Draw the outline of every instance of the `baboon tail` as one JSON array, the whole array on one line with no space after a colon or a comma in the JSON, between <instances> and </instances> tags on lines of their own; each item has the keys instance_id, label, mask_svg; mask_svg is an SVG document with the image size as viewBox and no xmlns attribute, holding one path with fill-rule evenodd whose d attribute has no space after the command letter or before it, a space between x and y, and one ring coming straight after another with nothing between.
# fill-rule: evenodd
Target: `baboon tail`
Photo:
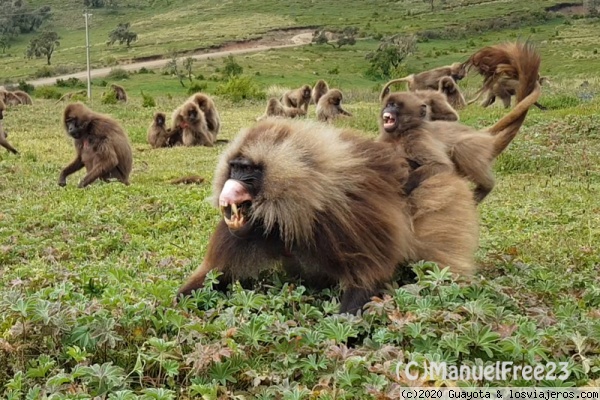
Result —
<instances>
[{"instance_id":1,"label":"baboon tail","mask_svg":"<svg viewBox=\"0 0 600 400\"><path fill-rule=\"evenodd\" d=\"M383 88L380 94L379 99L381 102L390 92L390 91L389 87L394 84L399 83L406 82L410 82L413 78L414 74L405 77L392 80L386 83Z\"/></svg>"},{"instance_id":2,"label":"baboon tail","mask_svg":"<svg viewBox=\"0 0 600 400\"><path fill-rule=\"evenodd\" d=\"M541 88L538 82L541 59L537 50L533 44L529 42L506 43L499 51L503 51L509 62L507 64L497 65L497 73L519 79L519 84L517 94L517 104L510 112L487 130L491 134L496 136L493 153L494 158L498 156L507 147L517 134L524 121L529 110L537 101L541 93Z\"/></svg>"}]
</instances>

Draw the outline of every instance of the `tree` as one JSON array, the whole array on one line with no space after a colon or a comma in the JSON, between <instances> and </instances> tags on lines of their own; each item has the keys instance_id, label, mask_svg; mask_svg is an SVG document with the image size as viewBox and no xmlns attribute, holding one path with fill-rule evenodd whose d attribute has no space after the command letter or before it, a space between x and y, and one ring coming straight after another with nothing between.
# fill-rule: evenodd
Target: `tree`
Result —
<instances>
[{"instance_id":1,"label":"tree","mask_svg":"<svg viewBox=\"0 0 600 400\"><path fill-rule=\"evenodd\" d=\"M178 78L180 83L182 87L186 87L185 86L184 80L185 76L179 68L177 62L177 54L173 51L171 58L171 59L165 66L164 71L170 75L174 75Z\"/></svg>"},{"instance_id":2,"label":"tree","mask_svg":"<svg viewBox=\"0 0 600 400\"><path fill-rule=\"evenodd\" d=\"M328 32L324 29L315 31L313 34L312 42L318 44L326 44L330 45L335 48L340 48L345 45L354 45L356 42L355 36L358 34L358 27L345 27L342 31L334 32Z\"/></svg>"},{"instance_id":3,"label":"tree","mask_svg":"<svg viewBox=\"0 0 600 400\"><path fill-rule=\"evenodd\" d=\"M33 11L24 0L15 1L13 0L0 0L0 36L6 37L4 39L10 41L22 33L30 33L38 30L43 23L50 18L52 14L50 6L43 6Z\"/></svg>"},{"instance_id":4,"label":"tree","mask_svg":"<svg viewBox=\"0 0 600 400\"><path fill-rule=\"evenodd\" d=\"M367 74L379 78L390 78L394 70L398 68L402 61L409 55L414 53L417 48L417 41L416 36L403 36L399 34L382 39L376 51L367 54L366 59L371 63L370 68Z\"/></svg>"},{"instance_id":5,"label":"tree","mask_svg":"<svg viewBox=\"0 0 600 400\"><path fill-rule=\"evenodd\" d=\"M2 49L2 53L5 53L6 49L10 48L11 44L10 43L10 37L7 35L0 35L0 49Z\"/></svg>"},{"instance_id":6,"label":"tree","mask_svg":"<svg viewBox=\"0 0 600 400\"><path fill-rule=\"evenodd\" d=\"M106 45L112 45L117 41L121 44L125 43L128 48L130 47L131 43L137 41L137 33L130 31L130 23L119 23L115 29L109 33L109 40Z\"/></svg>"},{"instance_id":7,"label":"tree","mask_svg":"<svg viewBox=\"0 0 600 400\"><path fill-rule=\"evenodd\" d=\"M224 59L223 76L226 78L230 78L238 76L243 73L243 67L234 59L233 55L229 55Z\"/></svg>"},{"instance_id":8,"label":"tree","mask_svg":"<svg viewBox=\"0 0 600 400\"><path fill-rule=\"evenodd\" d=\"M195 61L195 59L191 57L189 57L185 59L183 63L183 67L187 74L190 84L194 81L192 79L193 71L193 65Z\"/></svg>"},{"instance_id":9,"label":"tree","mask_svg":"<svg viewBox=\"0 0 600 400\"><path fill-rule=\"evenodd\" d=\"M60 44L59 40L60 38L56 32L52 31L46 31L41 34L30 41L29 46L26 51L26 58L33 58L46 57L48 65L51 65L51 58L54 51Z\"/></svg>"},{"instance_id":10,"label":"tree","mask_svg":"<svg viewBox=\"0 0 600 400\"><path fill-rule=\"evenodd\" d=\"M583 5L588 14L589 15L593 17L598 16L599 12L598 10L600 7L600 0L583 0Z\"/></svg>"}]
</instances>

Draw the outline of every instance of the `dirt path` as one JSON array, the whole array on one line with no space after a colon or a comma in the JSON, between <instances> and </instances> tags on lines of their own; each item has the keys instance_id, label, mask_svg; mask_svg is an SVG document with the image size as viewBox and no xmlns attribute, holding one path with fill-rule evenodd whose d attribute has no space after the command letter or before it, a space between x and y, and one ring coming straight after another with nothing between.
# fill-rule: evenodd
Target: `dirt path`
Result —
<instances>
[{"instance_id":1,"label":"dirt path","mask_svg":"<svg viewBox=\"0 0 600 400\"><path fill-rule=\"evenodd\" d=\"M312 32L305 32L286 38L274 35L270 39L269 37L253 41L229 44L225 45L221 48L201 54L189 55L196 60L205 60L209 58L213 58L224 57L230 55L258 52L273 49L295 47L305 45L311 42L312 36ZM129 71L141 69L143 67L150 69L156 69L162 67L168 63L171 59L160 59L156 60L146 61L127 64L122 64L112 67L100 68L91 70L91 78L95 78L107 76L113 68L119 68ZM83 80L87 80L87 71L80 72L47 78L32 80L27 82L35 86L54 85L57 79L68 79L73 77Z\"/></svg>"}]
</instances>

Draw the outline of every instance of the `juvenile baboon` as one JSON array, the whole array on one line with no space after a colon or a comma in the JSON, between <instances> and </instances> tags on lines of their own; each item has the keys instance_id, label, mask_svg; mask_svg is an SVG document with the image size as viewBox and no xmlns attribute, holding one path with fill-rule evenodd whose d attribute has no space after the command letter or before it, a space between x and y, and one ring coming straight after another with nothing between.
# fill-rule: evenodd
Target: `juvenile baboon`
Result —
<instances>
[{"instance_id":1,"label":"juvenile baboon","mask_svg":"<svg viewBox=\"0 0 600 400\"><path fill-rule=\"evenodd\" d=\"M147 134L147 141L153 148L157 148L168 147L168 142L171 135L172 131L166 127L166 116L163 112L158 112L154 114L152 125L149 126Z\"/></svg>"},{"instance_id":2,"label":"juvenile baboon","mask_svg":"<svg viewBox=\"0 0 600 400\"><path fill-rule=\"evenodd\" d=\"M412 74L402 78L392 80L387 84L388 86L395 83L404 82L408 83L408 87L410 91L431 89L432 90L438 90L440 85L440 80L444 77L450 77L455 81L461 80L466 74L465 64L460 63L454 63L448 66L445 66L426 71L416 74Z\"/></svg>"},{"instance_id":3,"label":"juvenile baboon","mask_svg":"<svg viewBox=\"0 0 600 400\"><path fill-rule=\"evenodd\" d=\"M286 107L302 109L306 113L308 109L309 104L311 100L311 87L308 85L303 85L302 87L292 90L286 92L283 96L282 102Z\"/></svg>"},{"instance_id":4,"label":"juvenile baboon","mask_svg":"<svg viewBox=\"0 0 600 400\"><path fill-rule=\"evenodd\" d=\"M319 99L329 91L329 87L326 81L322 80L318 80L314 87L313 86L311 97L311 102L317 106Z\"/></svg>"},{"instance_id":5,"label":"juvenile baboon","mask_svg":"<svg viewBox=\"0 0 600 400\"><path fill-rule=\"evenodd\" d=\"M127 102L128 98L127 94L125 90L122 86L116 84L112 84L111 83L110 88L114 93L116 97L117 101L123 102Z\"/></svg>"},{"instance_id":6,"label":"juvenile baboon","mask_svg":"<svg viewBox=\"0 0 600 400\"><path fill-rule=\"evenodd\" d=\"M202 146L213 147L215 140L212 134L208 129L206 119L204 114L198 106L196 102L189 100L177 109L174 111L172 118L172 129L176 129L181 128L182 132L182 144L185 146Z\"/></svg>"},{"instance_id":7,"label":"juvenile baboon","mask_svg":"<svg viewBox=\"0 0 600 400\"><path fill-rule=\"evenodd\" d=\"M471 274L474 268L472 261L478 235L476 210L468 185L454 173L442 177L431 186L425 184L414 191L415 209L410 204L402 190L409 169L406 160L399 156L392 147L334 127L304 120L270 119L261 122L242 132L222 155L215 171L213 183L213 203L224 215L209 241L204 261L180 289L178 295L186 295L203 286L206 274L214 268L222 272L218 289L224 289L231 280L257 276L261 269L272 268L281 264L287 273L303 278L307 284L319 287L338 282L342 285L341 312L356 312L393 277L397 265L426 259L437 262L458 273Z\"/></svg>"},{"instance_id":8,"label":"juvenile baboon","mask_svg":"<svg viewBox=\"0 0 600 400\"><path fill-rule=\"evenodd\" d=\"M440 81L438 91L444 94L447 98L448 102L455 110L464 108L467 105L464 97L455 81L449 77L443 77Z\"/></svg>"},{"instance_id":9,"label":"juvenile baboon","mask_svg":"<svg viewBox=\"0 0 600 400\"><path fill-rule=\"evenodd\" d=\"M58 181L59 186L65 186L68 176L85 167L87 172L79 184L79 188L85 187L99 179L107 182L110 178L114 178L129 186L129 178L132 168L132 150L127 135L119 124L113 119L107 115L96 113L81 103L72 103L65 108L63 118L63 125L68 135L74 139L74 145L76 152L76 158L61 171Z\"/></svg>"},{"instance_id":10,"label":"juvenile baboon","mask_svg":"<svg viewBox=\"0 0 600 400\"><path fill-rule=\"evenodd\" d=\"M307 114L303 109L299 108L289 107L285 106L276 98L270 98L267 105L265 112L262 116L258 117L257 120L258 121L262 120L268 117L273 117L294 118L304 116Z\"/></svg>"},{"instance_id":11,"label":"juvenile baboon","mask_svg":"<svg viewBox=\"0 0 600 400\"><path fill-rule=\"evenodd\" d=\"M320 98L316 108L317 120L324 122L330 122L334 119L338 117L339 115L352 116L352 114L342 108L341 103L343 99L343 96L340 90L336 89L331 89L324 95Z\"/></svg>"},{"instance_id":12,"label":"juvenile baboon","mask_svg":"<svg viewBox=\"0 0 600 400\"><path fill-rule=\"evenodd\" d=\"M510 143L518 132L530 108L538 100L541 90L537 78L541 58L531 43L516 43L507 49L510 53L507 58L510 64L505 64L504 70L512 76L518 77L520 83L518 89L517 97L519 102L515 108L495 124L487 129L477 130L457 122L439 121L425 122L426 105L418 100L410 93L392 93L385 98L380 118L381 135L380 140L396 143L413 163L415 168L408 181L407 190L414 189L424 179L437 173L448 171L448 157L459 172L476 184L474 199L478 202L482 201L493 188L495 183L491 165L493 161ZM433 144L431 138L436 139Z\"/></svg>"},{"instance_id":13,"label":"juvenile baboon","mask_svg":"<svg viewBox=\"0 0 600 400\"><path fill-rule=\"evenodd\" d=\"M11 92L16 96L17 96L20 102L20 104L27 105L32 105L33 101L29 94L23 91L18 90Z\"/></svg>"},{"instance_id":14,"label":"juvenile baboon","mask_svg":"<svg viewBox=\"0 0 600 400\"><path fill-rule=\"evenodd\" d=\"M7 141L8 133L4 130L3 123L3 113L5 109L5 105L3 101L1 99L0 101L0 146L4 147L6 149L14 154L18 154L18 151Z\"/></svg>"},{"instance_id":15,"label":"juvenile baboon","mask_svg":"<svg viewBox=\"0 0 600 400\"><path fill-rule=\"evenodd\" d=\"M194 101L202 111L204 114L207 126L209 131L212 135L214 143L220 131L221 122L219 113L212 98L202 93L196 93L189 98L188 101Z\"/></svg>"}]
</instances>

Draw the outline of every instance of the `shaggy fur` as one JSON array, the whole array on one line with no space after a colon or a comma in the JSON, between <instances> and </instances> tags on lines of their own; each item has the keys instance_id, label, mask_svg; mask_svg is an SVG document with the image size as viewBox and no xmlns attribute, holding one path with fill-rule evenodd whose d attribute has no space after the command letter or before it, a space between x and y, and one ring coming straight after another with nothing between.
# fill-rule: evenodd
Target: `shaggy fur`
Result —
<instances>
[{"instance_id":1,"label":"shaggy fur","mask_svg":"<svg viewBox=\"0 0 600 400\"><path fill-rule=\"evenodd\" d=\"M408 88L410 91L421 90L438 90L440 85L440 80L444 77L450 77L455 81L462 79L466 74L465 65L460 63L454 63L448 66L445 66L422 72L418 74L412 74L402 78L392 80L385 85L382 92L389 93L389 86L393 84L404 82L408 83Z\"/></svg>"},{"instance_id":2,"label":"shaggy fur","mask_svg":"<svg viewBox=\"0 0 600 400\"><path fill-rule=\"evenodd\" d=\"M331 89L319 99L316 109L317 120L323 122L330 122L342 115L345 116L352 116L352 114L342 108L343 95L341 91L337 89Z\"/></svg>"},{"instance_id":3,"label":"shaggy fur","mask_svg":"<svg viewBox=\"0 0 600 400\"><path fill-rule=\"evenodd\" d=\"M182 144L185 146L203 146L212 147L215 141L214 137L208 128L206 119L204 114L198 106L196 102L189 100L173 112L172 119L172 130L176 132L181 129Z\"/></svg>"},{"instance_id":4,"label":"shaggy fur","mask_svg":"<svg viewBox=\"0 0 600 400\"><path fill-rule=\"evenodd\" d=\"M329 91L329 87L326 81L322 80L318 80L312 90L311 99L311 103L317 105L320 98L324 95Z\"/></svg>"},{"instance_id":5,"label":"shaggy fur","mask_svg":"<svg viewBox=\"0 0 600 400\"><path fill-rule=\"evenodd\" d=\"M292 90L288 91L283 95L282 102L284 106L291 108L295 108L302 109L306 113L308 109L308 106L311 100L311 87L308 85L303 85L302 87Z\"/></svg>"},{"instance_id":6,"label":"shaggy fur","mask_svg":"<svg viewBox=\"0 0 600 400\"><path fill-rule=\"evenodd\" d=\"M216 142L217 137L220 132L221 125L221 121L219 113L213 100L210 96L202 93L196 93L189 98L188 101L192 101L197 104L200 109L204 114L208 131L211 133L213 142Z\"/></svg>"},{"instance_id":7,"label":"shaggy fur","mask_svg":"<svg viewBox=\"0 0 600 400\"><path fill-rule=\"evenodd\" d=\"M262 120L268 117L272 117L293 118L305 116L306 112L301 108L289 107L285 106L276 98L270 98L267 105L265 112L262 116L258 117L257 120L258 121Z\"/></svg>"}]
</instances>

